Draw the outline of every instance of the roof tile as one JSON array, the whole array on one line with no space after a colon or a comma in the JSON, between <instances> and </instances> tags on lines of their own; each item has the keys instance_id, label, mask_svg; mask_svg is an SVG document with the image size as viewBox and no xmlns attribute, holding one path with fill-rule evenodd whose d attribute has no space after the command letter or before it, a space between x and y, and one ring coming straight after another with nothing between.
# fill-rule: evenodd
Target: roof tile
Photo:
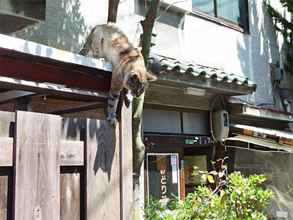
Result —
<instances>
[{"instance_id":1,"label":"roof tile","mask_svg":"<svg viewBox=\"0 0 293 220\"><path fill-rule=\"evenodd\" d=\"M196 78L204 78L208 80L214 80L218 82L225 82L237 85L245 86L250 87L255 90L256 85L246 77L240 76L233 73L228 73L216 68L196 64L192 62L182 61L160 55L152 54L149 59L150 66L153 72L159 74L165 71L168 71L182 75L189 75Z\"/></svg>"}]
</instances>

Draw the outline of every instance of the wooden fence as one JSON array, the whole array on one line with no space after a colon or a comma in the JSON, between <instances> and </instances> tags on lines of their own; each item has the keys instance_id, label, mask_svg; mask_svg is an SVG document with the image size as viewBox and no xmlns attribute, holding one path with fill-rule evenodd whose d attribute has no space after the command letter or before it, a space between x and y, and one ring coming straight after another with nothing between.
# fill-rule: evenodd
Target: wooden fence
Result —
<instances>
[{"instance_id":1,"label":"wooden fence","mask_svg":"<svg viewBox=\"0 0 293 220\"><path fill-rule=\"evenodd\" d=\"M14 112L0 112L0 220L14 219L19 220L78 220L82 219L97 220L104 219L108 220L125 219L132 219L132 156L131 133L131 121L125 120L131 118L131 111L121 111L121 122L114 130L105 120L91 119L62 118L62 116L20 111Z\"/></svg>"}]
</instances>

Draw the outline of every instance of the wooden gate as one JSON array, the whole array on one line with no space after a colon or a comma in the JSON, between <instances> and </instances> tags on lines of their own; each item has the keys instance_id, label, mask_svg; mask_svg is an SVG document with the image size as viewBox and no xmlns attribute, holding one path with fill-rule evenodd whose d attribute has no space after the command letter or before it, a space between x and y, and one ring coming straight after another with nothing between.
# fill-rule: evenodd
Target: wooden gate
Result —
<instances>
[{"instance_id":1,"label":"wooden gate","mask_svg":"<svg viewBox=\"0 0 293 220\"><path fill-rule=\"evenodd\" d=\"M114 129L104 120L90 119L62 118L61 116L38 113L18 111L16 113L10 112L0 112L0 220L14 219L19 220L73 220L88 219L92 220L103 219L111 220L122 219L132 219L132 157L131 134L131 123L121 123Z\"/></svg>"}]
</instances>

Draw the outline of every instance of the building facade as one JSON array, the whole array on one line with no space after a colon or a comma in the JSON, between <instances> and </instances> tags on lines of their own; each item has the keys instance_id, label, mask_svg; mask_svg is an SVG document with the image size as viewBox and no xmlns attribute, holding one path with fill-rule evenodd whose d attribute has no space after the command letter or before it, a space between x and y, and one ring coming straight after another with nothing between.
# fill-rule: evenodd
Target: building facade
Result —
<instances>
[{"instance_id":1,"label":"building facade","mask_svg":"<svg viewBox=\"0 0 293 220\"><path fill-rule=\"evenodd\" d=\"M292 108L292 98L290 84L293 78L284 71L282 37L274 30L272 20L266 12L266 8L262 1L254 0L235 1L231 0L186 0L181 2L170 0L163 0L154 29L155 36L150 58L150 69L159 76L159 80L151 85L146 95L143 128L146 147L146 158L144 166L144 196L152 195L164 199L174 195L182 199L200 181L192 175L194 165L203 170L212 170L212 161L224 155L229 155L229 169L250 173L264 172L274 176L270 180L273 186L282 196L288 188L278 183L280 169L286 174L286 182L290 182L289 171L285 171L285 164L279 165L274 161L274 169L268 169L267 158L280 155L286 163L291 164L291 155L283 152L290 151L291 140L290 125L293 121ZM74 53L78 53L88 33L94 25L106 23L108 2L104 0L47 0L23 1L17 4L9 0L0 2L0 30L2 34L34 42ZM126 0L120 2L117 23L129 36L132 41L137 42L141 33L140 22L145 14L147 3L141 0ZM290 214L290 205L279 202L270 213L274 217L280 212ZM215 143L216 136L224 137L230 127L229 142ZM35 54L51 56L49 51L33 48ZM223 123L217 132L215 127L219 122ZM260 150L265 155L258 160ZM258 135L244 135L248 133L258 133ZM265 142L272 139L274 144ZM277 147L282 153L275 152ZM253 142L250 138L259 138ZM286 197L285 201L293 201Z\"/></svg>"}]
</instances>

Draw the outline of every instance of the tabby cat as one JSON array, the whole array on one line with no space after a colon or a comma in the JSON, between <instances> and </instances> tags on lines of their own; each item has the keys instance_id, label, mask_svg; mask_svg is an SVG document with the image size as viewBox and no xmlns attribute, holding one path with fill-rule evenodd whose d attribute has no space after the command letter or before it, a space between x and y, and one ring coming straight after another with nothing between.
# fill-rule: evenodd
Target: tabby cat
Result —
<instances>
[{"instance_id":1,"label":"tabby cat","mask_svg":"<svg viewBox=\"0 0 293 220\"><path fill-rule=\"evenodd\" d=\"M111 83L111 87L108 98L107 119L112 125L116 125L117 119L116 113L119 99L122 90L125 89L129 92L127 96L130 102L133 96L140 96L144 91L148 84L148 82L157 80L157 77L147 71L145 65L143 57L139 49L135 48L129 41L127 37L117 26L112 23L102 25L98 25L93 28L79 54L96 58L103 58L112 64L113 68Z\"/></svg>"}]
</instances>

